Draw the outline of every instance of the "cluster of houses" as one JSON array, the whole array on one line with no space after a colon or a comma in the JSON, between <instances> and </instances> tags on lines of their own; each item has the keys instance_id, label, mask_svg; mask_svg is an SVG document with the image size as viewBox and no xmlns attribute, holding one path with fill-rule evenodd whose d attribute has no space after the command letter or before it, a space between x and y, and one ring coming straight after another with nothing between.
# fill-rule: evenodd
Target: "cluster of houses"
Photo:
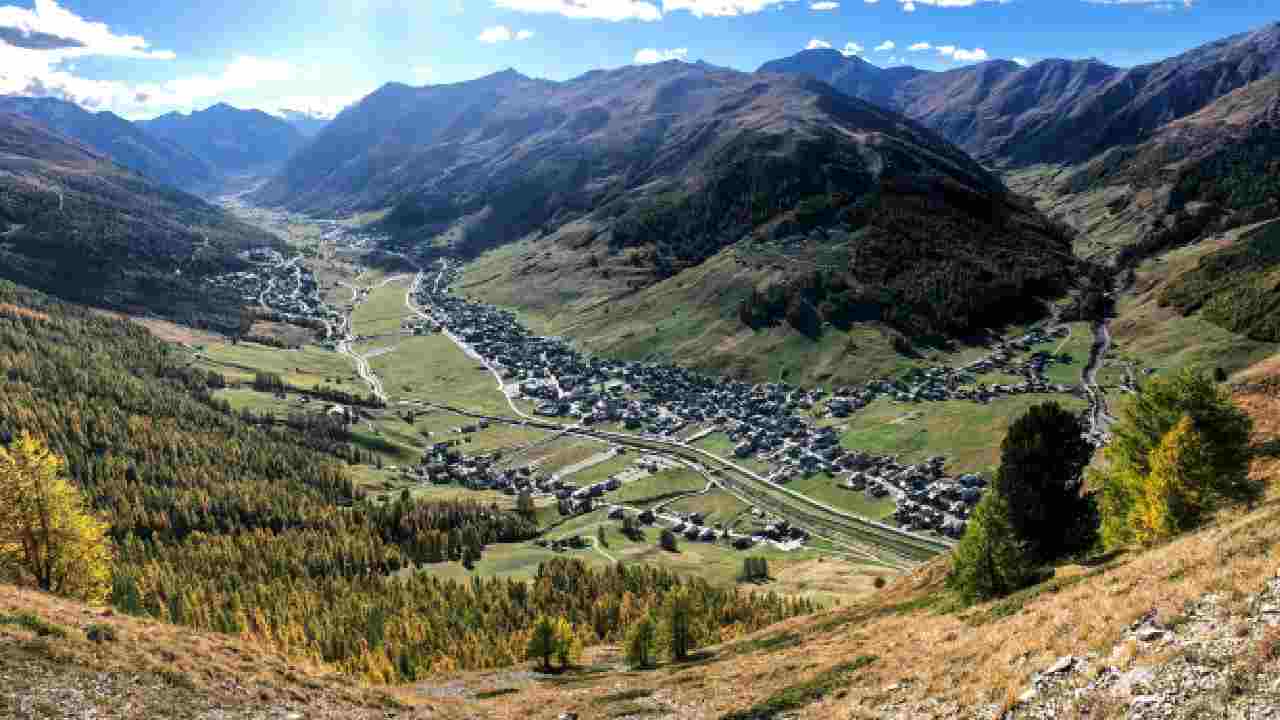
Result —
<instances>
[{"instance_id":1,"label":"cluster of houses","mask_svg":"<svg viewBox=\"0 0 1280 720\"><path fill-rule=\"evenodd\" d=\"M844 387L836 389L826 401L825 408L830 417L845 418L882 397L887 397L898 402L915 402L958 400L986 403L1000 397L1033 393L1084 394L1081 386L1050 383L1045 376L1045 370L1054 364L1073 362L1071 357L1033 348L1065 336L1070 331L1063 325L1050 330L1036 328L1021 337L997 342L989 355L959 367L913 368L898 379L870 381L860 388ZM994 383L988 384L979 381L982 374L997 373L1024 378L1019 382Z\"/></svg>"},{"instance_id":2,"label":"cluster of houses","mask_svg":"<svg viewBox=\"0 0 1280 720\"><path fill-rule=\"evenodd\" d=\"M265 307L281 320L317 326L332 327L341 324L342 313L322 300L319 286L313 274L297 257L287 260L275 249L262 247L247 251L241 256L254 265L254 269L209 277L204 281L215 287L232 288L248 304Z\"/></svg>"},{"instance_id":3,"label":"cluster of houses","mask_svg":"<svg viewBox=\"0 0 1280 720\"><path fill-rule=\"evenodd\" d=\"M1033 329L1022 337L996 342L988 355L963 366L915 369L894 380L880 380L828 393L821 388L802 389L786 383L753 384L711 377L672 365L614 360L584 356L559 338L537 337L520 325L514 313L451 295L447 289L454 271L448 270L440 283L420 285L416 302L431 312L432 324L452 334L486 362L518 396L533 403L537 414L572 419L585 425L616 421L632 431L669 438L690 426L710 427L729 435L738 459L757 458L773 468L767 479L778 484L824 472L835 478L840 486L876 497L892 497L898 508L892 517L904 527L956 537L961 534L970 511L980 497L986 481L975 475L945 477L942 457L916 465L904 465L889 457L877 457L844 449L834 428L813 422L813 415L844 419L883 396L902 403L964 399L984 403L1001 396L1029 393L1081 393L1080 387L1049 383L1044 373L1052 364L1071 362L1071 358L1035 349L1067 335L1067 328ZM517 476L492 478L490 488L553 493L573 511L610 490L606 487L579 488L569 483L551 484ZM983 384L979 377L996 372L1023 378L1022 382ZM687 522L680 532L691 532L699 525Z\"/></svg>"}]
</instances>

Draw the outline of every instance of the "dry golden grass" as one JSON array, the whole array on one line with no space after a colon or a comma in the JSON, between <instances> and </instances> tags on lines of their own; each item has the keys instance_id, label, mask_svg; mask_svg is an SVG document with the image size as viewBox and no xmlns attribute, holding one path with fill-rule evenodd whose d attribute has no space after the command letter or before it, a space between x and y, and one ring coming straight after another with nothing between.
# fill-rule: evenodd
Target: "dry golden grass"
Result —
<instances>
[{"instance_id":1,"label":"dry golden grass","mask_svg":"<svg viewBox=\"0 0 1280 720\"><path fill-rule=\"evenodd\" d=\"M1254 509L1226 510L1207 528L1146 552L1120 555L1097 567L1060 567L1053 581L1003 600L956 612L943 588L949 565L944 557L899 578L865 602L810 617L790 620L739 641L708 650L704 659L689 665L631 674L607 663L596 671L552 683L531 678L509 686L516 691L475 705L496 717L553 718L567 709L582 718L607 717L610 709L594 700L618 689L648 693L647 699L656 709L682 717L716 717L760 703L838 664L866 654L878 660L853 676L847 687L800 710L798 717L877 717L875 710L893 696L886 688L896 685L910 688L911 698L931 698L937 705L909 710L909 717L951 717L1011 703L1035 675L1062 655L1113 654L1120 666L1156 660L1137 644L1125 639L1128 627L1153 610L1159 623L1178 624L1188 603L1208 593L1220 593L1230 611L1244 613L1246 596L1259 592L1280 566L1280 500L1271 497ZM1280 399L1249 395L1237 399L1257 420L1259 440L1273 439L1280 428ZM1273 460L1260 460L1253 471L1271 480L1276 469ZM1098 705L1088 717L1109 717L1119 709ZM484 684L487 674L457 679L464 684Z\"/></svg>"},{"instance_id":2,"label":"dry golden grass","mask_svg":"<svg viewBox=\"0 0 1280 720\"><path fill-rule=\"evenodd\" d=\"M396 705L384 692L363 687L319 663L287 657L238 637L196 632L182 627L132 617L0 583L0 616L27 612L64 629L67 637L41 637L17 625L0 624L0 672L36 668L140 677L139 687L147 685L145 678L162 678L161 686L180 694L190 694L219 707L238 707L272 703L315 707L317 717L358 717L376 714ZM106 626L115 631L116 640L98 643L88 640L85 631L91 625Z\"/></svg>"},{"instance_id":3,"label":"dry golden grass","mask_svg":"<svg viewBox=\"0 0 1280 720\"><path fill-rule=\"evenodd\" d=\"M156 337L167 342L191 345L205 345L224 342L226 338L219 334L211 331L198 329L163 319L128 315L123 313L103 309L93 308L93 312L112 318L132 321L146 328Z\"/></svg>"},{"instance_id":4,"label":"dry golden grass","mask_svg":"<svg viewBox=\"0 0 1280 720\"><path fill-rule=\"evenodd\" d=\"M435 717L552 718L571 711L584 720L629 713L682 718L717 718L781 696L858 657L876 658L794 713L798 718L879 717L885 703L929 698L929 706L898 705L901 718L965 717L1012 704L1034 674L1062 656L1097 652L1121 667L1160 661L1150 648L1127 638L1127 629L1152 610L1161 624L1179 625L1189 602L1215 592L1222 598L1223 622L1233 624L1248 611L1247 598L1261 591L1280 565L1280 500L1272 494L1255 508L1226 510L1206 528L1150 550L1109 558L1104 565L1061 567L1052 581L999 601L958 611L944 588L949 561L943 557L897 578L865 600L813 616L792 619L748 636L702 651L690 662L636 673L623 667L617 646L590 648L580 670L550 678L519 669L446 675L384 691L401 702L400 714ZM177 673L201 693L227 703L293 701L310 707L347 708L353 718L381 701L379 692L352 686L321 665L286 658L233 637L195 633L182 628L97 611L35 593L0 586L0 612L29 611L72 630L67 640L34 640L26 631L0 626L0 668L36 651L68 664L107 671ZM1236 399L1255 418L1259 442L1274 441L1280 428L1280 398L1252 392ZM97 621L116 627L120 641L98 645L85 640L82 628ZM1071 710L1081 717L1110 717L1120 710L1102 700ZM1270 481L1277 468L1272 458L1256 462L1253 472ZM1279 642L1273 639L1251 651L1270 656ZM817 571L799 567L797 577Z\"/></svg>"}]
</instances>

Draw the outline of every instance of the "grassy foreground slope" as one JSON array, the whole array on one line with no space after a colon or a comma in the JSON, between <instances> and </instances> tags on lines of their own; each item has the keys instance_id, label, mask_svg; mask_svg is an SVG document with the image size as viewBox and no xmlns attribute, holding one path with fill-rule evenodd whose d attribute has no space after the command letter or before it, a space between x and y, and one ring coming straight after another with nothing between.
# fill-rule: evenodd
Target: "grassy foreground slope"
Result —
<instances>
[{"instance_id":1,"label":"grassy foreground slope","mask_svg":"<svg viewBox=\"0 0 1280 720\"><path fill-rule=\"evenodd\" d=\"M1212 703L1266 703L1265 682L1280 661L1256 654L1264 646L1254 598L1274 576L1280 553L1280 503L1272 492L1256 509L1226 511L1203 530L1150 550L1121 554L1094 566L1063 566L1054 579L999 601L958 611L944 590L945 557L892 582L869 599L809 617L791 619L699 653L690 663L637 672L624 670L620 648L606 645L589 651L580 670L551 676L522 672L445 673L389 690L407 707L387 708L385 717L450 717L548 719L570 711L583 720L627 716L702 718L792 717L797 718L979 718L1011 709L1013 718L1029 717L1016 701L1037 675L1064 656L1090 657L1120 672L1182 662L1209 683L1220 682L1227 664L1235 668L1230 692L1202 694L1195 703L1170 708L1168 717L1188 718ZM129 641L99 648L79 639L73 631L99 619L81 607L0 588L0 615L21 607L72 630L68 639L34 637L34 632L2 624L4 668L39 667L1 697L12 703L57 685L57 678L102 669L120 669L122 657L130 661L129 672L150 678L137 692L195 704L236 702L217 683L230 668L254 669L264 705L293 707L312 715L328 716L345 691L322 682L310 683L317 671L301 664L285 670L229 637L147 632L133 620L107 618ZM1211 592L1217 599L1214 624L1233 628L1234 648L1224 657L1207 648L1134 640L1129 629L1144 616L1173 633L1181 632L1189 606ZM1089 709L1088 717L1124 717L1129 703L1087 689L1095 674L1067 675L1068 691L1058 714ZM1280 438L1280 399L1269 393L1241 392L1235 399L1255 420L1259 443ZM1275 479L1280 460L1260 456L1251 472L1267 480ZM124 716L106 693L86 697L109 717ZM165 658L191 681L166 681L160 665ZM290 694L290 676L308 686ZM1083 690L1073 699L1072 682Z\"/></svg>"}]
</instances>

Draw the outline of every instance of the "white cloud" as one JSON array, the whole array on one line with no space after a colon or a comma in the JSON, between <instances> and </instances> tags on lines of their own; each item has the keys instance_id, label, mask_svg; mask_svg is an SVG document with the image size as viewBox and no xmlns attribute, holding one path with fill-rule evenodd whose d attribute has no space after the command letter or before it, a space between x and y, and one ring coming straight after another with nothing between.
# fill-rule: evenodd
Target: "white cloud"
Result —
<instances>
[{"instance_id":1,"label":"white cloud","mask_svg":"<svg viewBox=\"0 0 1280 720\"><path fill-rule=\"evenodd\" d=\"M977 48L972 50L968 50L957 48L951 57L958 62L981 62L989 59L987 52L982 48Z\"/></svg>"},{"instance_id":2,"label":"white cloud","mask_svg":"<svg viewBox=\"0 0 1280 720\"><path fill-rule=\"evenodd\" d=\"M911 45L906 49L911 52L918 52L930 50L933 46L927 42L918 42Z\"/></svg>"},{"instance_id":3,"label":"white cloud","mask_svg":"<svg viewBox=\"0 0 1280 720\"><path fill-rule=\"evenodd\" d=\"M511 30L505 26L500 25L484 29L477 38L480 42L488 44L496 44L510 41L513 37Z\"/></svg>"},{"instance_id":4,"label":"white cloud","mask_svg":"<svg viewBox=\"0 0 1280 720\"><path fill-rule=\"evenodd\" d=\"M55 53L60 61L73 57L97 56L128 57L146 59L172 60L176 57L173 52L166 50L153 50L141 35L116 35L105 23L89 21L62 7L54 0L35 0L34 8L30 9L14 6L0 6L0 27L16 33L1 44L30 50L34 44L43 48L42 52Z\"/></svg>"},{"instance_id":5,"label":"white cloud","mask_svg":"<svg viewBox=\"0 0 1280 720\"><path fill-rule=\"evenodd\" d=\"M276 107L264 109L264 111L281 117L286 110L302 113L315 118L332 119L345 108L350 106L361 100L368 92L354 94L334 96L289 96L279 99L276 103ZM429 70L429 68L414 68L415 74L420 70Z\"/></svg>"},{"instance_id":6,"label":"white cloud","mask_svg":"<svg viewBox=\"0 0 1280 720\"><path fill-rule=\"evenodd\" d=\"M816 11L828 11L838 9L840 5L836 2L827 0L823 1L810 3L810 9Z\"/></svg>"},{"instance_id":7,"label":"white cloud","mask_svg":"<svg viewBox=\"0 0 1280 720\"><path fill-rule=\"evenodd\" d=\"M672 12L685 11L697 17L727 17L754 14L772 7L793 3L799 0L661 0L661 9L657 0L493 0L498 8L519 12L539 14L555 14L574 19L591 19L613 21L637 20L642 21L655 21ZM819 0L818 4L825 4L832 0Z\"/></svg>"},{"instance_id":8,"label":"white cloud","mask_svg":"<svg viewBox=\"0 0 1280 720\"><path fill-rule=\"evenodd\" d=\"M1012 61L1022 67L1027 67L1031 64L1029 60L1025 58L1021 57L1013 57Z\"/></svg>"},{"instance_id":9,"label":"white cloud","mask_svg":"<svg viewBox=\"0 0 1280 720\"><path fill-rule=\"evenodd\" d=\"M942 45L935 48L940 55L947 57L953 56L957 50L956 46L950 45Z\"/></svg>"},{"instance_id":10,"label":"white cloud","mask_svg":"<svg viewBox=\"0 0 1280 720\"><path fill-rule=\"evenodd\" d=\"M875 47L873 51L880 52L890 51L896 48L896 44L890 40L886 40Z\"/></svg>"},{"instance_id":11,"label":"white cloud","mask_svg":"<svg viewBox=\"0 0 1280 720\"><path fill-rule=\"evenodd\" d=\"M771 7L783 5L796 0L663 0L663 12L668 13L683 10L688 12L699 18L707 16L718 17L729 17L742 15L755 14ZM589 2L592 0L576 0L580 2Z\"/></svg>"},{"instance_id":12,"label":"white cloud","mask_svg":"<svg viewBox=\"0 0 1280 720\"><path fill-rule=\"evenodd\" d=\"M634 64L649 64L662 62L672 60L686 61L689 53L688 48L664 49L655 49L648 48L637 51L633 59Z\"/></svg>"},{"instance_id":13,"label":"white cloud","mask_svg":"<svg viewBox=\"0 0 1280 720\"><path fill-rule=\"evenodd\" d=\"M435 71L433 67L423 65L413 67L411 71L416 81L424 83L427 82L434 77Z\"/></svg>"},{"instance_id":14,"label":"white cloud","mask_svg":"<svg viewBox=\"0 0 1280 720\"><path fill-rule=\"evenodd\" d=\"M983 3L995 2L1001 4L1009 4L1014 0L898 0L905 12L914 12L917 5L940 8L965 8L974 6Z\"/></svg>"},{"instance_id":15,"label":"white cloud","mask_svg":"<svg viewBox=\"0 0 1280 720\"><path fill-rule=\"evenodd\" d=\"M842 54L847 57L857 55L863 52L865 48L858 43L850 41L844 47L841 51Z\"/></svg>"},{"instance_id":16,"label":"white cloud","mask_svg":"<svg viewBox=\"0 0 1280 720\"><path fill-rule=\"evenodd\" d=\"M613 21L635 20L646 21L656 21L661 19L662 13L656 4L642 0L495 0L495 4L498 8L533 14L556 14L575 19L591 19Z\"/></svg>"},{"instance_id":17,"label":"white cloud","mask_svg":"<svg viewBox=\"0 0 1280 720\"><path fill-rule=\"evenodd\" d=\"M806 50L823 49L830 49L832 46L830 42L816 38L812 38L805 47Z\"/></svg>"},{"instance_id":18,"label":"white cloud","mask_svg":"<svg viewBox=\"0 0 1280 720\"><path fill-rule=\"evenodd\" d=\"M875 4L879 2L879 0L865 0L863 1L867 4Z\"/></svg>"},{"instance_id":19,"label":"white cloud","mask_svg":"<svg viewBox=\"0 0 1280 720\"><path fill-rule=\"evenodd\" d=\"M477 38L480 42L488 44L498 44L508 42L514 40L521 41L530 39L534 37L535 33L530 30L525 30L513 31L509 28L503 25L499 25L484 29Z\"/></svg>"}]
</instances>

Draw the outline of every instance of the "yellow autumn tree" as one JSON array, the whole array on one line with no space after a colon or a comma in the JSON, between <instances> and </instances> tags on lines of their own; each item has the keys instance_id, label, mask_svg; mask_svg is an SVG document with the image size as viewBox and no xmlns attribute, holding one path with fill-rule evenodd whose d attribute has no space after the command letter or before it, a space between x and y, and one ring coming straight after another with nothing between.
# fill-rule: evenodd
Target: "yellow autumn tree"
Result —
<instances>
[{"instance_id":1,"label":"yellow autumn tree","mask_svg":"<svg viewBox=\"0 0 1280 720\"><path fill-rule=\"evenodd\" d=\"M34 585L44 591L94 602L104 601L110 589L112 556L107 524L93 514L78 489L61 475L65 462L39 439L23 432L9 447L0 447L0 574L15 582Z\"/></svg>"},{"instance_id":2,"label":"yellow autumn tree","mask_svg":"<svg viewBox=\"0 0 1280 720\"><path fill-rule=\"evenodd\" d=\"M1151 451L1149 461L1150 471L1145 480L1137 489L1130 515L1130 524L1135 540L1145 545L1151 545L1171 538L1195 526L1207 509L1206 495L1211 487L1213 469L1207 456L1203 439L1196 430L1190 417L1184 417L1161 440L1159 445Z\"/></svg>"}]
</instances>

